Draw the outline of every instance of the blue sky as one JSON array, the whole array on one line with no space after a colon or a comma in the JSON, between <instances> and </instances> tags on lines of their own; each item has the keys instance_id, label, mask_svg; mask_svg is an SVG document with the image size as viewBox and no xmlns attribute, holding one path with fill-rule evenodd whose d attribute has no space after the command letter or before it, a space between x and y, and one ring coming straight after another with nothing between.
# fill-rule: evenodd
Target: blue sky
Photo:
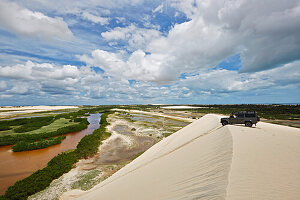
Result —
<instances>
[{"instance_id":1,"label":"blue sky","mask_svg":"<svg viewBox=\"0 0 300 200\"><path fill-rule=\"evenodd\" d=\"M183 104L274 103L300 103L300 3L295 0L282 1L278 0L255 1L191 0L182 1L174 0L159 1L131 0L92 1L76 2L65 0L59 2L36 0L0 0L0 105L49 105L102 104L142 104L146 103Z\"/></svg>"}]
</instances>

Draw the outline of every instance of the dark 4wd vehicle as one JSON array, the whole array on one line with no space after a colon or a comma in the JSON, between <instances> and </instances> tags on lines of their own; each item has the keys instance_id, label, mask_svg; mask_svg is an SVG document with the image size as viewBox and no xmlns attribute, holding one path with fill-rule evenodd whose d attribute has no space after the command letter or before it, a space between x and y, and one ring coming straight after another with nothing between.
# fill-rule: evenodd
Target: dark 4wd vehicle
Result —
<instances>
[{"instance_id":1,"label":"dark 4wd vehicle","mask_svg":"<svg viewBox=\"0 0 300 200\"><path fill-rule=\"evenodd\" d=\"M246 124L244 125L251 128L253 124L257 125L256 124L259 120L260 122L260 118L254 110L254 112L244 111L240 111L242 112L237 112L231 113L230 117L228 118L221 118L221 122L223 126L227 125L228 124Z\"/></svg>"}]
</instances>

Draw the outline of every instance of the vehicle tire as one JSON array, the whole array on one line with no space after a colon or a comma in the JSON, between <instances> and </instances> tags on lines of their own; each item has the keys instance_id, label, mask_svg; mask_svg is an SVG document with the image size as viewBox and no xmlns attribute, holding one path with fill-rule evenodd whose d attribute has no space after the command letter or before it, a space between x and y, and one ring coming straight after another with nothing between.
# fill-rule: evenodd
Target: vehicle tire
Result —
<instances>
[{"instance_id":1,"label":"vehicle tire","mask_svg":"<svg viewBox=\"0 0 300 200\"><path fill-rule=\"evenodd\" d=\"M245 122L245 126L250 127L252 127L252 122Z\"/></svg>"},{"instance_id":2,"label":"vehicle tire","mask_svg":"<svg viewBox=\"0 0 300 200\"><path fill-rule=\"evenodd\" d=\"M228 122L227 121L223 121L222 124L224 126L228 124Z\"/></svg>"}]
</instances>

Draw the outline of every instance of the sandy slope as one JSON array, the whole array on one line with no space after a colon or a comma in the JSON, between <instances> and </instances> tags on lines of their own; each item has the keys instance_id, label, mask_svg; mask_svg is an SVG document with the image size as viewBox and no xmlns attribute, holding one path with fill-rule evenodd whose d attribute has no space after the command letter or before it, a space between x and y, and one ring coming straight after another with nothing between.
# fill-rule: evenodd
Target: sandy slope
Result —
<instances>
[{"instance_id":1,"label":"sandy slope","mask_svg":"<svg viewBox=\"0 0 300 200\"><path fill-rule=\"evenodd\" d=\"M207 115L189 125L153 146L141 156L98 185L88 192L72 191L64 194L60 199L80 199L89 200L96 199L117 200L121 199L130 200L150 199L154 200L167 199L270 199L300 199L300 133L299 129L259 122L257 127L250 128L242 126L228 126L222 127L219 122L219 115Z\"/></svg>"}]
</instances>

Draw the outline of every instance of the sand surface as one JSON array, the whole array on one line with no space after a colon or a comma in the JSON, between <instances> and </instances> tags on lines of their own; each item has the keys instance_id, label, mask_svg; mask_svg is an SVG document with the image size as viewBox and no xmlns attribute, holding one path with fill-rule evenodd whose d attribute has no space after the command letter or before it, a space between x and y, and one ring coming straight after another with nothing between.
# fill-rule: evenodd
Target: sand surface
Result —
<instances>
[{"instance_id":1,"label":"sand surface","mask_svg":"<svg viewBox=\"0 0 300 200\"><path fill-rule=\"evenodd\" d=\"M135 160L92 189L86 192L75 190L65 193L60 199L73 199L92 200L97 199L116 200L120 199L129 200L142 200L191 199L258 199L264 200L285 199L299 199L300 195L300 129L265 123L261 122L251 128L240 125L230 125L222 127L219 121L221 116L208 114L156 144Z\"/></svg>"},{"instance_id":2,"label":"sand surface","mask_svg":"<svg viewBox=\"0 0 300 200\"><path fill-rule=\"evenodd\" d=\"M0 117L6 117L21 114L31 113L40 112L50 111L67 109L79 108L76 106L15 106L17 107L11 106L3 106L5 107L0 107Z\"/></svg>"},{"instance_id":3,"label":"sand surface","mask_svg":"<svg viewBox=\"0 0 300 200\"><path fill-rule=\"evenodd\" d=\"M122 112L133 113L143 114L155 116L164 117L172 119L179 120L183 121L192 122L196 121L196 119L187 118L185 117L181 117L170 115L165 114L156 112L150 112L138 110L134 110L118 109L111 109L113 110Z\"/></svg>"}]
</instances>

